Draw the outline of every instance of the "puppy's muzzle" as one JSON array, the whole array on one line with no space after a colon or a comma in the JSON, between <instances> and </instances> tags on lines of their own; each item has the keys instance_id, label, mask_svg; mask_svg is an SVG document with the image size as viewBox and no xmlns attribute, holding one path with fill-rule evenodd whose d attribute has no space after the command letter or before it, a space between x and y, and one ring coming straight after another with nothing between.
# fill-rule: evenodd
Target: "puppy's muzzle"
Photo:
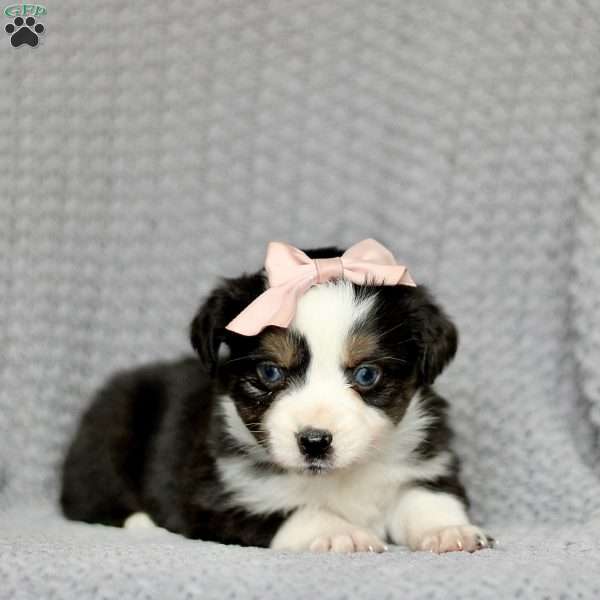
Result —
<instances>
[{"instance_id":1,"label":"puppy's muzzle","mask_svg":"<svg viewBox=\"0 0 600 600\"><path fill-rule=\"evenodd\" d=\"M333 438L332 434L328 430L312 428L309 427L304 429L297 434L297 440L300 451L307 459L318 459L323 458L327 455L331 448Z\"/></svg>"}]
</instances>

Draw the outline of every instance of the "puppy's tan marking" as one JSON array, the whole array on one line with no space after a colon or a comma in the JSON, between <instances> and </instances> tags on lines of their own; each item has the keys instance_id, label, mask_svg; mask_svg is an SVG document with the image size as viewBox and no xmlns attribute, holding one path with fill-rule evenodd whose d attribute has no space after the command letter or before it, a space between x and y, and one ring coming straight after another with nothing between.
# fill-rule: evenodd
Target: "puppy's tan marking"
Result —
<instances>
[{"instance_id":1,"label":"puppy's tan marking","mask_svg":"<svg viewBox=\"0 0 600 600\"><path fill-rule=\"evenodd\" d=\"M269 331L261 338L261 346L264 352L275 362L283 367L290 368L298 364L301 359L301 344L299 338L288 330L281 331Z\"/></svg>"},{"instance_id":2,"label":"puppy's tan marking","mask_svg":"<svg viewBox=\"0 0 600 600\"><path fill-rule=\"evenodd\" d=\"M350 335L344 349L344 363L347 367L352 368L358 366L360 363L374 355L378 346L378 340L376 335L365 332L357 332Z\"/></svg>"}]
</instances>

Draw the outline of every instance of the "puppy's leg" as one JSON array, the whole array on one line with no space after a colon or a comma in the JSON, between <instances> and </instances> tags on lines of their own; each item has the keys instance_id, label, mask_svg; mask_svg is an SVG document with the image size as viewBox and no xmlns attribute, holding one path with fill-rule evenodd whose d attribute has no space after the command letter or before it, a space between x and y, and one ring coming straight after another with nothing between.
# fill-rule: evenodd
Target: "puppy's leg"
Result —
<instances>
[{"instance_id":1,"label":"puppy's leg","mask_svg":"<svg viewBox=\"0 0 600 600\"><path fill-rule=\"evenodd\" d=\"M146 461L154 432L159 428L165 396L165 373L147 368L116 375L97 393L90 407L83 417L76 435L69 449L63 466L61 500L64 514L71 519L122 527L126 519L143 508L141 493Z\"/></svg>"},{"instance_id":2,"label":"puppy's leg","mask_svg":"<svg viewBox=\"0 0 600 600\"><path fill-rule=\"evenodd\" d=\"M390 516L388 527L390 536L395 543L407 545L411 550L424 550L439 553L464 550L470 552L490 546L489 540L483 531L470 523L464 504L460 499L449 493L432 491L422 487L415 487L402 492Z\"/></svg>"},{"instance_id":3,"label":"puppy's leg","mask_svg":"<svg viewBox=\"0 0 600 600\"><path fill-rule=\"evenodd\" d=\"M157 526L147 513L141 512L136 512L128 517L123 524L123 528L128 529L132 529L137 530L146 529L144 530L158 528Z\"/></svg>"},{"instance_id":4,"label":"puppy's leg","mask_svg":"<svg viewBox=\"0 0 600 600\"><path fill-rule=\"evenodd\" d=\"M284 522L271 542L271 548L278 550L308 551L319 552L382 552L387 549L384 543L373 533L368 530L357 527L338 516L325 510L317 508L300 508Z\"/></svg>"}]
</instances>

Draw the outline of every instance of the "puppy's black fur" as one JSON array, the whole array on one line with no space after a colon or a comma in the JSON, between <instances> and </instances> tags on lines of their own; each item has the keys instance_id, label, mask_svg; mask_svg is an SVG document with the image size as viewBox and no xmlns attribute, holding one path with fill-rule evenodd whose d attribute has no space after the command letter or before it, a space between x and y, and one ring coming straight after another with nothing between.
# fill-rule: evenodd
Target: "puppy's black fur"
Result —
<instances>
[{"instance_id":1,"label":"puppy's black fur","mask_svg":"<svg viewBox=\"0 0 600 600\"><path fill-rule=\"evenodd\" d=\"M288 514L252 514L234 503L216 468L216 458L248 451L227 433L218 404L218 395L226 393L235 399L244 393L242 384L255 369L255 360L261 336L245 337L226 331L225 325L265 289L265 274L261 272L227 280L210 294L191 324L191 341L198 358L186 358L173 363L161 363L117 374L98 393L84 417L64 463L61 502L64 514L71 519L122 527L126 518L136 512L147 512L157 525L189 537L245 545L267 546ZM415 452L421 457L431 457L450 448L451 432L447 422L447 403L429 387L454 355L457 345L457 330L423 287L373 287L377 294L376 331L388 332L381 336L382 345L402 354L397 393L392 389L383 409L394 419L400 418L406 406L394 396L402 396L403 390L420 389L425 409L434 419L423 442ZM449 475L436 481L416 482L426 487L450 492L466 502L465 492L458 478L458 461ZM325 258L342 254L336 247L306 252L313 258ZM225 342L231 354L224 362L219 359L219 348ZM256 462L255 468L278 471L276 464Z\"/></svg>"}]
</instances>

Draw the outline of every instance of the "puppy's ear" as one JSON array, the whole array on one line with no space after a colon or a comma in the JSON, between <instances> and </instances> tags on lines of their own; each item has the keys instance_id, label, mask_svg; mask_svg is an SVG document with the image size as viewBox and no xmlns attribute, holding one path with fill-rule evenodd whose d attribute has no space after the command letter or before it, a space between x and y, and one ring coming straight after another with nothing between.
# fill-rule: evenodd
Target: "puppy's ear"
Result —
<instances>
[{"instance_id":1,"label":"puppy's ear","mask_svg":"<svg viewBox=\"0 0 600 600\"><path fill-rule=\"evenodd\" d=\"M264 276L260 272L253 275L246 275L233 279L225 279L222 284L214 289L199 309L190 326L190 340L199 357L202 364L208 373L214 374L217 366L219 355L219 348L228 336L236 335L226 331L225 326L261 293L265 290Z\"/></svg>"},{"instance_id":2,"label":"puppy's ear","mask_svg":"<svg viewBox=\"0 0 600 600\"><path fill-rule=\"evenodd\" d=\"M422 294L422 301L416 311L415 318L417 325L417 331L415 337L420 350L420 360L417 366L421 383L425 385L431 385L455 355L458 344L458 333L456 327L446 314L436 303L427 290L420 286Z\"/></svg>"},{"instance_id":3,"label":"puppy's ear","mask_svg":"<svg viewBox=\"0 0 600 600\"><path fill-rule=\"evenodd\" d=\"M229 300L225 287L221 286L213 290L199 310L193 320L190 327L190 339L192 346L196 351L205 370L210 374L214 373L217 361L218 348L223 338L223 330L226 324L226 308Z\"/></svg>"}]
</instances>

